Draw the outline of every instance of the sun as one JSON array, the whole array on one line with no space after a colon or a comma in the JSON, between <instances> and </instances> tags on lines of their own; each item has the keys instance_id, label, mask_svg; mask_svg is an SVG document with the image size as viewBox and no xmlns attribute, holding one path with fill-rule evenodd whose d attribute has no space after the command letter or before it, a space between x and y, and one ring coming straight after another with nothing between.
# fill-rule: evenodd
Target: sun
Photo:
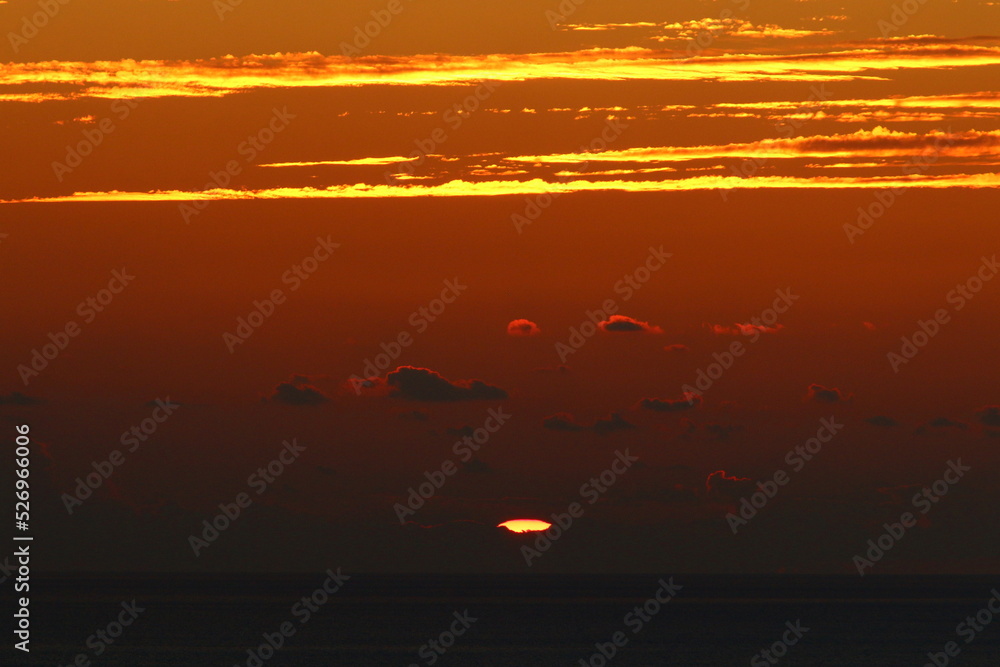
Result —
<instances>
[{"instance_id":1,"label":"sun","mask_svg":"<svg viewBox=\"0 0 1000 667\"><path fill-rule=\"evenodd\" d=\"M544 521L533 519L512 519L499 524L498 527L503 527L512 532L518 533L543 531L549 528L552 524Z\"/></svg>"}]
</instances>

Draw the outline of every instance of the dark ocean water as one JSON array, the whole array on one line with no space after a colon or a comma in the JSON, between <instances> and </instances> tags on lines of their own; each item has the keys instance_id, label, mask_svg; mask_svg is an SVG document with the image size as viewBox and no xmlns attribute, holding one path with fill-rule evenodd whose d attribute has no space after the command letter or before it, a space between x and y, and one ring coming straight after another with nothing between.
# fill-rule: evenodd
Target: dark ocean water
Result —
<instances>
[{"instance_id":1,"label":"dark ocean water","mask_svg":"<svg viewBox=\"0 0 1000 667\"><path fill-rule=\"evenodd\" d=\"M595 642L608 643L617 631L628 640L606 664L618 666L700 665L921 666L928 663L927 651L941 652L948 641L957 641L961 652L950 665L1000 666L1000 615L968 644L956 634L956 625L985 607L999 581L980 578L940 578L718 577L675 575L672 580L683 587L668 604L650 603L647 618L625 616L658 592L661 575L617 577L545 576L392 577L357 574L303 623L306 606L292 607L322 584L326 576L51 578L34 581L32 654L17 654L3 664L70 665L82 653L92 665L155 666L247 665L248 651L287 621L295 632L269 658L248 665L312 667L329 666L437 665L441 667L512 667L603 664L595 654ZM100 655L101 639L87 640L123 613L122 603L134 600L143 610ZM776 663L753 657L782 638L788 621L809 629ZM450 629L456 613L475 619L443 654L424 646Z\"/></svg>"}]
</instances>

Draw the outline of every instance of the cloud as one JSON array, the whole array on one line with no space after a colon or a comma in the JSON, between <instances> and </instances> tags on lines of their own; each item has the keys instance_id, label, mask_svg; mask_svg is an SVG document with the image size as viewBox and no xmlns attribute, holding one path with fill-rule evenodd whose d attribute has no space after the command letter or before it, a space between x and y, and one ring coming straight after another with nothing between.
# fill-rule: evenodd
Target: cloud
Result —
<instances>
[{"instance_id":1,"label":"cloud","mask_svg":"<svg viewBox=\"0 0 1000 667\"><path fill-rule=\"evenodd\" d=\"M876 44L830 52L768 53L753 54L737 53L700 57L677 57L677 51L669 49L603 48L547 53L451 55L421 54L401 56L373 55L350 58L313 52L256 54L188 60L53 61L30 63L0 63L0 75L7 85L32 87L24 101L85 98L132 99L163 97L220 97L259 89L338 88L378 85L403 86L466 85L488 80L499 82L550 80L618 81L635 80L685 81L844 81L874 79L879 71L989 66L1000 63L1000 47L952 42L947 44ZM735 34L746 36L800 36L804 33L774 26L753 26L737 24ZM35 90L47 85L60 92Z\"/></svg>"},{"instance_id":2,"label":"cloud","mask_svg":"<svg viewBox=\"0 0 1000 667\"><path fill-rule=\"evenodd\" d=\"M543 426L548 429L563 431L583 431L588 429L588 427L578 423L571 414L563 412L551 415L543 419Z\"/></svg>"},{"instance_id":3,"label":"cloud","mask_svg":"<svg viewBox=\"0 0 1000 667\"><path fill-rule=\"evenodd\" d=\"M802 158L910 157L923 155L929 150L940 156L971 157L994 157L1000 144L1000 130L979 131L975 130L952 132L937 130L921 133L896 131L879 126L872 129L860 129L853 133L843 134L802 136L791 138L769 138L751 142L716 145L635 147L596 153L585 151L573 153L508 157L508 161L556 164L588 163L598 161L621 163L647 163L680 162L698 159L746 158L761 159Z\"/></svg>"},{"instance_id":4,"label":"cloud","mask_svg":"<svg viewBox=\"0 0 1000 667\"><path fill-rule=\"evenodd\" d=\"M309 383L309 378L301 375L295 375L289 381L278 384L268 401L298 406L317 405L330 401L329 397L317 388Z\"/></svg>"},{"instance_id":5,"label":"cloud","mask_svg":"<svg viewBox=\"0 0 1000 667\"><path fill-rule=\"evenodd\" d=\"M15 391L8 395L0 395L0 405L7 405L26 406L39 404L43 402L42 400L37 398L28 396L20 392Z\"/></svg>"},{"instance_id":6,"label":"cloud","mask_svg":"<svg viewBox=\"0 0 1000 667\"><path fill-rule=\"evenodd\" d=\"M967 430L969 425L963 422L943 417L939 417L930 421L927 425L934 428L952 428L960 430Z\"/></svg>"},{"instance_id":7,"label":"cloud","mask_svg":"<svg viewBox=\"0 0 1000 667\"><path fill-rule=\"evenodd\" d=\"M406 421L426 422L429 418L428 414L419 410L413 410L411 411L404 411L398 415L399 419Z\"/></svg>"},{"instance_id":8,"label":"cloud","mask_svg":"<svg viewBox=\"0 0 1000 667\"><path fill-rule=\"evenodd\" d=\"M672 344L670 345L664 346L664 350L669 352L676 353L689 353L691 350L689 346L682 344Z\"/></svg>"},{"instance_id":9,"label":"cloud","mask_svg":"<svg viewBox=\"0 0 1000 667\"><path fill-rule=\"evenodd\" d=\"M872 425L887 428L899 426L899 424L896 420L886 416L879 415L866 419L866 422Z\"/></svg>"},{"instance_id":10,"label":"cloud","mask_svg":"<svg viewBox=\"0 0 1000 667\"><path fill-rule=\"evenodd\" d=\"M618 413L612 413L609 418L596 420L593 426L587 426L577 421L571 414L563 412L551 415L543 419L543 426L548 429L561 431L576 432L591 430L602 435L617 431L633 429L634 425L627 421Z\"/></svg>"},{"instance_id":11,"label":"cloud","mask_svg":"<svg viewBox=\"0 0 1000 667\"><path fill-rule=\"evenodd\" d=\"M537 335L541 332L536 323L526 319L517 319L510 322L507 327L507 334L513 336L532 336Z\"/></svg>"},{"instance_id":12,"label":"cloud","mask_svg":"<svg viewBox=\"0 0 1000 667\"><path fill-rule=\"evenodd\" d=\"M755 490L753 479L734 476L727 476L724 470L718 470L709 474L706 480L706 490L710 496L721 496L728 499L734 499L747 495Z\"/></svg>"},{"instance_id":13,"label":"cloud","mask_svg":"<svg viewBox=\"0 0 1000 667\"><path fill-rule=\"evenodd\" d=\"M603 331L610 332L642 332L659 334L663 333L662 329L657 326L653 326L646 322L622 315L612 315L608 320L600 322L599 326Z\"/></svg>"},{"instance_id":14,"label":"cloud","mask_svg":"<svg viewBox=\"0 0 1000 667\"><path fill-rule=\"evenodd\" d=\"M749 336L755 333L763 333L772 334L778 332L785 327L779 323L776 327L771 327L748 323L735 323L731 326L721 325L711 325L710 329L714 334L721 335L740 335Z\"/></svg>"},{"instance_id":15,"label":"cloud","mask_svg":"<svg viewBox=\"0 0 1000 667\"><path fill-rule=\"evenodd\" d=\"M982 423L987 426L1000 427L1000 405L987 405L982 408L976 413Z\"/></svg>"},{"instance_id":16,"label":"cloud","mask_svg":"<svg viewBox=\"0 0 1000 667\"><path fill-rule=\"evenodd\" d=\"M853 394L844 393L840 389L834 388L828 388L818 384L811 384L807 389L806 399L816 402L825 403L837 403L848 402L853 398Z\"/></svg>"},{"instance_id":17,"label":"cloud","mask_svg":"<svg viewBox=\"0 0 1000 667\"><path fill-rule=\"evenodd\" d=\"M769 189L895 189L1000 188L1000 173L979 173L898 175L894 176L757 176L753 178L717 175L650 181L624 180L585 180L582 174L578 179L553 182L538 178L522 181L505 180L477 181L453 180L433 185L374 185L363 183L333 185L320 188L309 186L254 189L237 189L215 188L208 190L82 191L61 195L0 200L0 203L123 202L192 202L222 200L329 199L366 199L444 197L481 197L589 192L652 192Z\"/></svg>"},{"instance_id":18,"label":"cloud","mask_svg":"<svg viewBox=\"0 0 1000 667\"><path fill-rule=\"evenodd\" d=\"M509 397L506 391L477 379L450 381L433 370L409 366L402 366L386 375L386 382L390 389L390 396L410 400L433 402L503 399Z\"/></svg>"},{"instance_id":19,"label":"cloud","mask_svg":"<svg viewBox=\"0 0 1000 667\"><path fill-rule=\"evenodd\" d=\"M594 431L601 435L616 431L634 429L635 426L621 417L620 413L613 413L608 419L598 419L593 426Z\"/></svg>"},{"instance_id":20,"label":"cloud","mask_svg":"<svg viewBox=\"0 0 1000 667\"><path fill-rule=\"evenodd\" d=\"M639 404L641 408L657 412L679 412L693 409L701 405L702 401L701 397L695 394L686 393L682 398L675 399L655 398L645 398L641 400Z\"/></svg>"}]
</instances>

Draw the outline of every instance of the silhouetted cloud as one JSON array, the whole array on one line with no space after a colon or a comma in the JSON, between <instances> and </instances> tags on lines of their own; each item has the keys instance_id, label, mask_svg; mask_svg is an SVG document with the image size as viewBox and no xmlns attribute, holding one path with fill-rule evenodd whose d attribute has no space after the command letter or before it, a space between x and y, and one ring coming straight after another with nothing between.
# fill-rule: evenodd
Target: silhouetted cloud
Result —
<instances>
[{"instance_id":1,"label":"silhouetted cloud","mask_svg":"<svg viewBox=\"0 0 1000 667\"><path fill-rule=\"evenodd\" d=\"M588 427L578 423L572 415L568 413L557 413L543 419L543 425L546 429L565 431L580 431L587 430Z\"/></svg>"},{"instance_id":2,"label":"silhouetted cloud","mask_svg":"<svg viewBox=\"0 0 1000 667\"><path fill-rule=\"evenodd\" d=\"M607 332L633 332L662 333L661 327L651 325L647 322L642 321L623 315L613 315L607 320L599 323L600 328Z\"/></svg>"},{"instance_id":3,"label":"silhouetted cloud","mask_svg":"<svg viewBox=\"0 0 1000 667\"><path fill-rule=\"evenodd\" d=\"M866 422L872 425L887 428L899 426L899 422L887 416L878 415L867 419Z\"/></svg>"},{"instance_id":4,"label":"silhouetted cloud","mask_svg":"<svg viewBox=\"0 0 1000 667\"><path fill-rule=\"evenodd\" d=\"M477 379L469 380L450 381L431 369L403 366L387 374L386 381L390 389L390 395L397 398L412 400L432 402L503 399L508 397L508 392Z\"/></svg>"},{"instance_id":5,"label":"silhouetted cloud","mask_svg":"<svg viewBox=\"0 0 1000 667\"><path fill-rule=\"evenodd\" d=\"M710 496L721 496L729 499L733 499L741 497L753 492L755 489L754 481L749 478L745 478L734 476L727 476L725 470L718 470L709 474L706 480L706 490Z\"/></svg>"},{"instance_id":6,"label":"silhouetted cloud","mask_svg":"<svg viewBox=\"0 0 1000 667\"><path fill-rule=\"evenodd\" d=\"M605 434L616 431L622 430L626 430L635 428L634 424L627 421L618 413L613 413L608 419L598 419L595 423L593 429L599 434Z\"/></svg>"},{"instance_id":7,"label":"silhouetted cloud","mask_svg":"<svg viewBox=\"0 0 1000 667\"><path fill-rule=\"evenodd\" d=\"M807 399L817 402L829 403L848 402L853 396L853 394L848 394L836 388L828 388L822 385L813 383L809 386L806 394Z\"/></svg>"},{"instance_id":8,"label":"silhouetted cloud","mask_svg":"<svg viewBox=\"0 0 1000 667\"><path fill-rule=\"evenodd\" d=\"M309 377L297 375L292 377L290 381L280 383L269 398L270 401L300 406L321 404L331 400L321 391L309 383Z\"/></svg>"},{"instance_id":9,"label":"silhouetted cloud","mask_svg":"<svg viewBox=\"0 0 1000 667\"><path fill-rule=\"evenodd\" d=\"M697 408L702 402L702 398L694 394L686 394L684 397L676 399L654 398L645 398L640 401L639 405L644 409L659 412L679 412Z\"/></svg>"},{"instance_id":10,"label":"silhouetted cloud","mask_svg":"<svg viewBox=\"0 0 1000 667\"><path fill-rule=\"evenodd\" d=\"M976 413L982 423L987 426L993 426L1000 427L1000 405L987 405L982 408Z\"/></svg>"},{"instance_id":11,"label":"silhouetted cloud","mask_svg":"<svg viewBox=\"0 0 1000 667\"><path fill-rule=\"evenodd\" d=\"M28 396L20 392L15 391L8 395L0 395L0 405L7 405L26 406L39 404L43 402L42 400L37 398Z\"/></svg>"}]
</instances>

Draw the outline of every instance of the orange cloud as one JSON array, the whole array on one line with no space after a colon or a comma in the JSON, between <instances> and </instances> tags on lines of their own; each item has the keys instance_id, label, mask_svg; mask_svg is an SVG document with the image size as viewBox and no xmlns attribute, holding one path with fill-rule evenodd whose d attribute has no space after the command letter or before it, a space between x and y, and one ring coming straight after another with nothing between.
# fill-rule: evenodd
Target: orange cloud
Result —
<instances>
[{"instance_id":1,"label":"orange cloud","mask_svg":"<svg viewBox=\"0 0 1000 667\"><path fill-rule=\"evenodd\" d=\"M600 80L840 81L877 78L877 72L907 69L942 69L1000 64L1000 47L965 44L885 45L825 52L792 54L732 54L678 59L675 51L633 47L550 53L463 55L364 56L352 59L313 52L219 57L194 60L131 60L82 62L62 61L0 64L0 74L6 86L29 86L74 85L78 90L64 93L36 90L5 97L6 101L40 101L86 97L118 99L174 96L215 97L264 88L306 88L381 85L468 85L486 80L500 82L553 79Z\"/></svg>"}]
</instances>

